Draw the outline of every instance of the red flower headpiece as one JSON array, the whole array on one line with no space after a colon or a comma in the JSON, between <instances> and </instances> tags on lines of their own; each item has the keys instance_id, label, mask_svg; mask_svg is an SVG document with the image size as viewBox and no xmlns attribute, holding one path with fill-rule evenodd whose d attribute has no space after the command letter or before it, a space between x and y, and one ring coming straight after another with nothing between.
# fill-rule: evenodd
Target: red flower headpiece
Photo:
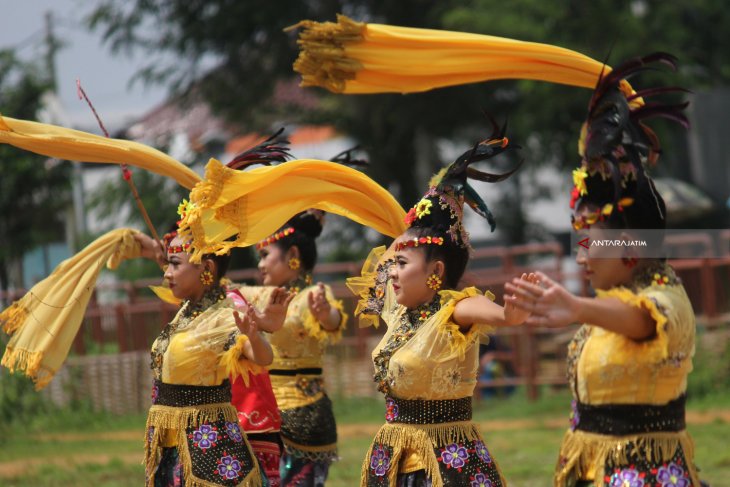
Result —
<instances>
[{"instance_id":1,"label":"red flower headpiece","mask_svg":"<svg viewBox=\"0 0 730 487\"><path fill-rule=\"evenodd\" d=\"M272 235L261 241L256 244L256 249L259 250L273 243L294 233L295 229L292 227L288 227Z\"/></svg>"},{"instance_id":2,"label":"red flower headpiece","mask_svg":"<svg viewBox=\"0 0 730 487\"><path fill-rule=\"evenodd\" d=\"M423 236L399 242L396 245L394 250L399 251L411 247L418 247L424 245L443 245L444 241L444 237L427 236Z\"/></svg>"}]
</instances>

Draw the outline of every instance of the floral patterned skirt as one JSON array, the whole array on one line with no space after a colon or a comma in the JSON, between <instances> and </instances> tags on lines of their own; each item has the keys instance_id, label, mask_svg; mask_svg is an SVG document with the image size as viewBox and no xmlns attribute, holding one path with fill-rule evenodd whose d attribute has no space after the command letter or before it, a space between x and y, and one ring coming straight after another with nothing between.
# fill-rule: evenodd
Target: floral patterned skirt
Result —
<instances>
[{"instance_id":1,"label":"floral patterned skirt","mask_svg":"<svg viewBox=\"0 0 730 487\"><path fill-rule=\"evenodd\" d=\"M669 434L630 438L614 438L608 437L602 442L596 440L600 435L587 435L580 432L568 432L563 443L554 481L555 487L625 487L698 487L702 485L697 476L697 470L693 462L693 444L684 431L680 434Z\"/></svg>"},{"instance_id":2,"label":"floral patterned skirt","mask_svg":"<svg viewBox=\"0 0 730 487\"><path fill-rule=\"evenodd\" d=\"M661 462L648 460L645 455L641 454L636 450L634 445L629 445L627 454L628 461L623 463L607 461L605 467L602 478L595 479L593 484L597 486L618 486L641 487L648 486L675 487L699 487L699 485L693 484L691 479L692 475L687 465L687 460L681 446L676 451L669 461Z\"/></svg>"},{"instance_id":3,"label":"floral patterned skirt","mask_svg":"<svg viewBox=\"0 0 730 487\"><path fill-rule=\"evenodd\" d=\"M226 412L217 412L217 418L213 421L213 414L199 422L189 421L174 408L151 407L148 417L148 432L145 453L145 461L149 487L156 486L160 475L169 480L160 480L165 487L169 485L176 486L175 475L182 473L183 485L219 485L223 487L233 487L245 482L253 486L268 485L260 480L262 472L244 433L236 420L235 409L228 404ZM182 413L195 412L202 416L202 412L193 408L189 408ZM170 424L179 424L179 428L171 429L163 427ZM170 436L174 437L174 442L168 442Z\"/></svg>"},{"instance_id":4,"label":"floral patterned skirt","mask_svg":"<svg viewBox=\"0 0 730 487\"><path fill-rule=\"evenodd\" d=\"M414 487L454 485L470 487L504 487L506 484L495 462L473 423L469 422L429 425L386 424L379 431L363 464L361 478L361 486L386 487ZM414 452L425 468L417 472L400 473L401 459Z\"/></svg>"},{"instance_id":5,"label":"floral patterned skirt","mask_svg":"<svg viewBox=\"0 0 730 487\"><path fill-rule=\"evenodd\" d=\"M183 468L177 447L170 447L168 448L163 448L161 458L154 477L154 487L185 487L183 475ZM267 478L264 477L261 479L262 487L276 487L269 482Z\"/></svg>"}]
</instances>

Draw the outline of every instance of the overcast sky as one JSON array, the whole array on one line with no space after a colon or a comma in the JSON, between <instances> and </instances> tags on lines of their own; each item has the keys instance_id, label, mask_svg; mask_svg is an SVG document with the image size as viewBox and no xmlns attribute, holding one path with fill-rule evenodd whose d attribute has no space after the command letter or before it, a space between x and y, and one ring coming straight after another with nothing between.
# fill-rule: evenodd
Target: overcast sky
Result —
<instances>
[{"instance_id":1,"label":"overcast sky","mask_svg":"<svg viewBox=\"0 0 730 487\"><path fill-rule=\"evenodd\" d=\"M145 87L139 82L129 87L130 80L143 63L139 54L134 59L121 55L114 57L106 46L102 44L100 34L88 32L81 24L80 19L93 8L96 0L0 0L0 48L17 47L19 55L24 59L43 58L45 51L44 45L45 11L53 12L55 35L65 42L65 47L58 52L56 59L58 94L71 123L75 126L96 132L93 117L85 104L76 97L75 79L80 79L85 90L109 128L115 127L148 111L164 100L166 91L163 87Z\"/></svg>"}]
</instances>

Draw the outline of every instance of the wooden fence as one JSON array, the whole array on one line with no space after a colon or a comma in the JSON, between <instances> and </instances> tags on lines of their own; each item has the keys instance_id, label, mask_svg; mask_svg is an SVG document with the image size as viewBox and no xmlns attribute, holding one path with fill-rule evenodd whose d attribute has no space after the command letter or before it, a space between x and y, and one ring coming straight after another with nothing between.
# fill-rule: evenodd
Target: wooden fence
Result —
<instances>
[{"instance_id":1,"label":"wooden fence","mask_svg":"<svg viewBox=\"0 0 730 487\"><path fill-rule=\"evenodd\" d=\"M90 397L97 408L119 413L142 411L148 407L151 376L149 369L149 349L163 324L170 321L177 309L151 296L147 287L160 282L146 280L98 287L66 365L47 389L53 400L61 404L78 397ZM553 330L545 328L516 327L495 330L502 348L492 352L493 356L513 372L513 376L479 382L479 389L508 386L525 386L529 397L535 400L542 385L560 385L565 383L565 349L574 329ZM508 247L502 246L476 249L463 283L492 291L501 304L504 282L524 272L541 270L556 280L576 288L585 295L589 292L587 282L579 275L566 273L563 268L564 252L559 243L542 243ZM329 349L325 359L325 372L330 395L378 396L372 378L370 355L382 331L359 327L351 320L342 341ZM718 259L681 259L671 261L683 281L701 323L710 327L728 321L730 280L730 256ZM343 284L346 277L359 275L361 263L355 262L321 263L316 270L317 279L330 283L336 296L345 301L347 311L351 315L356 301ZM237 282L254 282L259 275L255 268L230 272L228 277ZM113 304L100 304L104 295L117 295ZM690 242L676 241L676 245L702 244L702 238L698 237ZM16 299L18 295L0 297Z\"/></svg>"}]
</instances>

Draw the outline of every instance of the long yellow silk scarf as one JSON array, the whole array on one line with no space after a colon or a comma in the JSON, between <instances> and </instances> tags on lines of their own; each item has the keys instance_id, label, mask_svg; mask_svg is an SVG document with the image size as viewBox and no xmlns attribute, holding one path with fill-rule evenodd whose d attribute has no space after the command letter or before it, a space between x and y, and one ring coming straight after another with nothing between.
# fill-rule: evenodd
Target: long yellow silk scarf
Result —
<instances>
[{"instance_id":1,"label":"long yellow silk scarf","mask_svg":"<svg viewBox=\"0 0 730 487\"><path fill-rule=\"evenodd\" d=\"M21 120L0 116L0 142L42 155L64 160L92 163L126 163L173 179L186 188L190 189L201 180L199 175L183 164L162 152L141 143L117 139L111 139L77 130L36 122Z\"/></svg>"},{"instance_id":2,"label":"long yellow silk scarf","mask_svg":"<svg viewBox=\"0 0 730 487\"><path fill-rule=\"evenodd\" d=\"M85 311L99 274L104 266L114 270L123 260L139 256L140 248L134 238L135 229L117 229L103 235L74 256L64 261L45 279L37 284L19 300L0 313L0 324L11 337L0 364L12 371L20 370L35 381L36 388L40 389L47 385L66 359L73 341L81 325Z\"/></svg>"},{"instance_id":3,"label":"long yellow silk scarf","mask_svg":"<svg viewBox=\"0 0 730 487\"><path fill-rule=\"evenodd\" d=\"M405 212L390 193L364 174L354 169L331 162L306 159L292 161L272 167L263 167L244 172L228 168L212 158L206 168L205 180L197 185L191 193L191 204L180 224L180 234L192 240L192 261L207 253L226 253L231 247L251 245L270 235L295 214L311 207L341 215L394 238L405 231ZM226 240L235 235L235 240Z\"/></svg>"},{"instance_id":4,"label":"long yellow silk scarf","mask_svg":"<svg viewBox=\"0 0 730 487\"><path fill-rule=\"evenodd\" d=\"M611 70L594 59L566 48L487 35L356 22L340 14L335 22L302 21L295 26L304 28L299 37L300 53L293 68L302 75L302 86L320 86L337 93L357 94L394 92L399 93L421 92L436 88L499 79L533 79L594 89L602 70Z\"/></svg>"},{"instance_id":5,"label":"long yellow silk scarf","mask_svg":"<svg viewBox=\"0 0 730 487\"><path fill-rule=\"evenodd\" d=\"M0 142L50 157L86 162L125 163L172 178L185 188L194 188L190 195L191 207L181 226L182 233L191 235L195 251L193 258L196 262L203 253L225 252L232 247L251 245L267 237L296 213L313 207L344 216L394 238L405 230L404 211L392 195L365 174L351 168L327 161L307 159L292 161L272 167L263 167L245 171L232 170L213 158L208 162L205 181L188 167L163 153L143 144L117 139L111 139L52 125L0 117ZM226 241L235 234L236 240Z\"/></svg>"}]
</instances>

